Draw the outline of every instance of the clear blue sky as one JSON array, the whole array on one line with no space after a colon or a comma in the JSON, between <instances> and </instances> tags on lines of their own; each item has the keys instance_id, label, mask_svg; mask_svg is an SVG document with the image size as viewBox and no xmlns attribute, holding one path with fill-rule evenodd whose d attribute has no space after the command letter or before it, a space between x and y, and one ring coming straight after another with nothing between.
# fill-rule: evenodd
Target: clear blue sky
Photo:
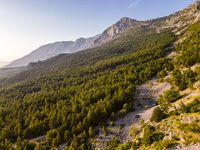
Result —
<instances>
[{"instance_id":1,"label":"clear blue sky","mask_svg":"<svg viewBox=\"0 0 200 150\"><path fill-rule=\"evenodd\" d=\"M87 37L95 35L102 32L103 30L117 21L122 17L129 17L140 20L151 19L168 15L185 7L196 0L0 0L0 61L10 61L26 54L43 44L63 40L74 40L79 37Z\"/></svg>"}]
</instances>

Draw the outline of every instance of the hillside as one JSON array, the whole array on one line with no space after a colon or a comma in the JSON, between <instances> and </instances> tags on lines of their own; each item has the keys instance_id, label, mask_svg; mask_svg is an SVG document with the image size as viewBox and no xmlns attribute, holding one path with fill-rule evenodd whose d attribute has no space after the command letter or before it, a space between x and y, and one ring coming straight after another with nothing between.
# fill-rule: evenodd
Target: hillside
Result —
<instances>
[{"instance_id":1,"label":"hillside","mask_svg":"<svg viewBox=\"0 0 200 150\"><path fill-rule=\"evenodd\" d=\"M158 73L157 84L162 87L163 84L170 84L171 88L169 88L160 94L155 100L156 106L149 108L148 106L141 114L135 111L137 118L136 116L132 124L128 124L128 128L125 133L132 137L124 141L117 137L117 133L111 136L110 140L105 141L103 136L101 141L96 142L97 146L100 142L103 149L131 149L129 148L146 150L153 149L194 149L196 150L200 148L199 144L200 133L199 135L200 127L200 121L199 123L200 115L199 116L200 108L200 86L199 79L200 75L199 54L199 50L198 46L200 45L199 37L200 29L200 22L192 25L187 28L184 34L185 38L182 42L176 45L176 50L174 50L178 54L170 57L174 57L172 63L174 67L173 71L168 71L164 70ZM151 97L148 96L149 94L140 88L138 92L137 89L135 95L140 94L140 106L151 102ZM155 88L155 83L149 83L150 85L149 90L156 92L161 91ZM109 137L111 132L112 127L110 127L107 131ZM151 118L147 117L143 114L150 114ZM117 121L112 124L117 124ZM135 103L138 99L136 97Z\"/></svg>"},{"instance_id":2,"label":"hillside","mask_svg":"<svg viewBox=\"0 0 200 150\"><path fill-rule=\"evenodd\" d=\"M172 49L166 47L171 45L173 41L173 35L168 30L158 34L154 31L141 30L148 36L137 35L138 42L132 48L131 43L123 45L122 49L109 49L103 47L94 52L95 49L71 55L71 60L66 59L67 55L62 55L46 61L47 62L32 64L33 68L14 77L7 80L8 85L5 84L0 93L2 109L1 112L1 120L4 124L1 133L1 140L9 139L14 142L19 136L23 139L31 139L46 134L51 137L58 134L62 139L55 143L54 139L48 142L44 140L43 146L48 147L48 145L57 146L64 142L70 142L71 147L80 147L78 146L90 147L90 143L86 140L89 135L89 130L93 130L98 123L103 123L112 113L115 113L127 105L132 105L131 97L135 85L139 84L149 79L155 75L167 65L170 60L162 58ZM15 126L18 121L19 132L15 132ZM94 118L103 118L99 120L94 120ZM16 117L16 113L19 114L20 118ZM12 132L12 137L7 133ZM124 39L126 36L117 42L117 43ZM72 134L75 138L70 138ZM84 57L83 61L79 59ZM125 107L128 111L129 107ZM82 130L83 127L86 131ZM83 142L77 142L81 140Z\"/></svg>"},{"instance_id":3,"label":"hillside","mask_svg":"<svg viewBox=\"0 0 200 150\"><path fill-rule=\"evenodd\" d=\"M156 50L156 46L159 48L166 44L167 46L171 44L164 40L173 40L173 34L168 31L165 31L161 34L157 34L154 29L150 29L143 27L145 28L131 29L130 28L129 32L125 32L122 36L108 43L96 48L86 50L72 54L60 55L42 62L34 63L30 63L28 69L12 78L6 80L7 83L11 83L22 80L25 80L29 78L37 78L46 74L50 72L56 76L57 76L59 70L62 74L62 76L73 76L72 73L78 74L75 72L79 71L83 74L87 74L88 76L91 74L100 72L108 70L114 70L117 66L129 63L129 60L133 59L130 53L136 52L141 50L145 51L145 50L150 52L151 49ZM88 67L91 65L94 66L92 70ZM157 43L157 45L151 44L153 43ZM5 84L2 81L0 84ZM123 60L126 58L127 60Z\"/></svg>"},{"instance_id":4,"label":"hillside","mask_svg":"<svg viewBox=\"0 0 200 150\"><path fill-rule=\"evenodd\" d=\"M179 12L166 17L148 21L140 22L125 17L120 20L121 24L115 24L109 28L104 32L105 36L99 36L95 42L102 41L107 41L103 44L95 47L71 54L62 54L44 61L29 64L25 71L23 71L11 77L0 79L0 149L70 149L100 149L99 140L104 149L112 150L125 149L165 149L177 146L181 147L200 142L199 140L199 78L200 70L198 66L200 59L199 47L200 43L199 3L197 2L187 8ZM114 129L110 137L110 127ZM113 35L117 38L111 38L107 35ZM191 96L187 98L187 93ZM134 23L134 27L130 25ZM123 133L124 138L120 133ZM119 27L117 30L115 26ZM118 130L121 132L114 132Z\"/></svg>"}]
</instances>

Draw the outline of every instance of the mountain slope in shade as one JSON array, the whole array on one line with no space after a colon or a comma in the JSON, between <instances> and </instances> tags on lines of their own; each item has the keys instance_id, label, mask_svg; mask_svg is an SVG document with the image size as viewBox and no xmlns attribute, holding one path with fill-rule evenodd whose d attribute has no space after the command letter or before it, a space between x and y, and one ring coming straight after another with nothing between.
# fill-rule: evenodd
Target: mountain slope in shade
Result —
<instances>
[{"instance_id":1,"label":"mountain slope in shade","mask_svg":"<svg viewBox=\"0 0 200 150\"><path fill-rule=\"evenodd\" d=\"M31 62L33 62L42 61L60 54L65 53L72 53L88 48L92 46L93 42L98 36L99 35L89 38L82 38L78 39L75 41L63 41L52 43L45 45L44 45L33 51L29 54L19 59L14 61L10 64L5 67L9 68L18 67L22 66L26 66Z\"/></svg>"}]
</instances>

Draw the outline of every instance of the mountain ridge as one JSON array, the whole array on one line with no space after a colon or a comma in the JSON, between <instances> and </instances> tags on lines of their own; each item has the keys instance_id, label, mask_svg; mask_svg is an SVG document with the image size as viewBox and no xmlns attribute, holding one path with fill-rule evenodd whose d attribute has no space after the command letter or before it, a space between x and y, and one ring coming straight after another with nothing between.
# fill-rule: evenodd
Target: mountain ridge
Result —
<instances>
[{"instance_id":1,"label":"mountain ridge","mask_svg":"<svg viewBox=\"0 0 200 150\"><path fill-rule=\"evenodd\" d=\"M11 68L23 66L27 66L30 62L33 62L42 61L60 54L65 53L71 53L79 51L85 48L89 48L92 43L93 40L99 36L97 34L96 36L87 38L80 38L75 41L59 41L52 43L51 43L44 45L41 46L27 55L14 61L5 67L7 68Z\"/></svg>"},{"instance_id":2,"label":"mountain ridge","mask_svg":"<svg viewBox=\"0 0 200 150\"><path fill-rule=\"evenodd\" d=\"M14 61L10 64L5 67L7 68L11 68L15 67L26 66L31 62L33 62L42 61L60 54L69 53L74 53L85 49L92 48L96 47L113 39L119 34L121 33L134 24L132 23L140 22L133 19L125 17L124 17L110 27L108 28L101 34L96 35L92 37L86 38L79 38L75 41L60 41L52 43L51 43L41 46L37 49L33 51L29 54L21 58Z\"/></svg>"},{"instance_id":3,"label":"mountain ridge","mask_svg":"<svg viewBox=\"0 0 200 150\"><path fill-rule=\"evenodd\" d=\"M97 35L92 37L86 38L80 38L75 41L63 41L51 43L44 45L33 51L29 54L21 58L14 61L5 67L8 68L18 67L22 66L26 66L31 62L43 61L52 57L56 56L60 54L70 53L74 53L85 49L97 47L114 39L120 36L120 34L126 31L131 28L136 28L144 26L146 26L150 28L156 28L157 32L159 32L164 29L169 28L174 28L174 32L176 32L176 34L180 34L185 28L188 24L196 22L200 19L200 12L199 14L200 6L200 1L198 0L182 10L178 11L173 14L155 19L145 20L147 21L141 21L129 18L130 17L123 17L117 22L109 27L100 34Z\"/></svg>"}]
</instances>

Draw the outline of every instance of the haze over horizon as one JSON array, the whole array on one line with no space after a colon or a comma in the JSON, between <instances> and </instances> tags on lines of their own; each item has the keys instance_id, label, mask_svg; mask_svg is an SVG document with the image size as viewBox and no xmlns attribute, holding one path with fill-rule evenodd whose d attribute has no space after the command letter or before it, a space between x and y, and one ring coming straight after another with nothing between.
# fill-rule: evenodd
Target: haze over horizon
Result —
<instances>
[{"instance_id":1,"label":"haze over horizon","mask_svg":"<svg viewBox=\"0 0 200 150\"><path fill-rule=\"evenodd\" d=\"M144 0L126 0L122 2L121 0L99 1L90 0L84 1L79 1L79 5L75 2L71 0L63 0L59 1L47 0L40 1L40 0L31 1L21 0L11 0L9 1L1 1L0 4L0 38L1 42L0 47L0 62L6 62L14 60L28 54L33 50L44 44L51 43L57 41L65 41L74 40L80 37L89 37L101 33L105 29L123 17L128 17L139 20L146 20L166 16L183 8L196 0L181 0L183 1L175 0L164 1L154 0L150 1Z\"/></svg>"}]
</instances>

